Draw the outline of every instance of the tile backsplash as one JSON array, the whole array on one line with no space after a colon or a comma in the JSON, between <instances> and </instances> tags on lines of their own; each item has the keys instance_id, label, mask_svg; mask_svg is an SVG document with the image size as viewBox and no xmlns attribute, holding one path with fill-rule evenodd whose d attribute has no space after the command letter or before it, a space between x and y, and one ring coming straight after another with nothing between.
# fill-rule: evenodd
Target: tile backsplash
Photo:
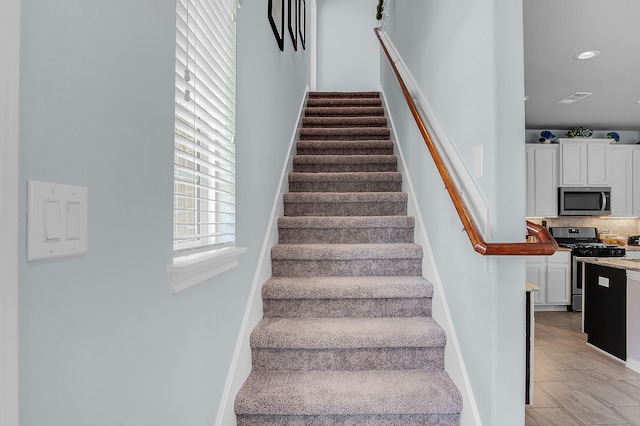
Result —
<instances>
[{"instance_id":1,"label":"tile backsplash","mask_svg":"<svg viewBox=\"0 0 640 426\"><path fill-rule=\"evenodd\" d=\"M544 219L549 227L559 226L562 227L596 227L598 232L607 231L612 235L624 237L640 234L640 219L634 218L604 218L585 216L577 216L573 217L543 218L530 218L529 220L540 225Z\"/></svg>"}]
</instances>

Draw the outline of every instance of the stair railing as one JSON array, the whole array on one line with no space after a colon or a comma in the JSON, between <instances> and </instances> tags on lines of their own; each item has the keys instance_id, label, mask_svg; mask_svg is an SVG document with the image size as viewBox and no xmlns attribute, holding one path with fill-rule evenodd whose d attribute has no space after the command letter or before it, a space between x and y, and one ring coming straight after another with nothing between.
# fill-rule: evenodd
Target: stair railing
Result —
<instances>
[{"instance_id":1,"label":"stair railing","mask_svg":"<svg viewBox=\"0 0 640 426\"><path fill-rule=\"evenodd\" d=\"M427 121L422 115L409 91L401 73L396 65L398 58L394 60L387 45L386 36L381 28L375 28L374 30L389 63L400 86L406 101L439 173L473 247L475 251L483 255L519 255L523 256L536 255L551 255L557 250L558 245L547 229L530 221L526 221L527 235L534 237L535 242L490 243L485 241L480 231L479 227L448 168L445 160L440 153L431 136L426 123Z\"/></svg>"}]
</instances>

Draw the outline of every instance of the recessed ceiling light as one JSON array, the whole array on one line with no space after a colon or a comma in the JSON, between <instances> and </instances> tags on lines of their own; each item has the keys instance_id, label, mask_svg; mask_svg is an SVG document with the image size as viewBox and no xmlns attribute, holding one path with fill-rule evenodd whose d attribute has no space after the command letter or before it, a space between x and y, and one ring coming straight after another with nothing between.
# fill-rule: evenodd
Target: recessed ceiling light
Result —
<instances>
[{"instance_id":1,"label":"recessed ceiling light","mask_svg":"<svg viewBox=\"0 0 640 426\"><path fill-rule=\"evenodd\" d=\"M593 58L599 55L601 51L594 49L589 49L591 50L586 50L575 55L574 54L574 59L581 60L585 60Z\"/></svg>"}]
</instances>

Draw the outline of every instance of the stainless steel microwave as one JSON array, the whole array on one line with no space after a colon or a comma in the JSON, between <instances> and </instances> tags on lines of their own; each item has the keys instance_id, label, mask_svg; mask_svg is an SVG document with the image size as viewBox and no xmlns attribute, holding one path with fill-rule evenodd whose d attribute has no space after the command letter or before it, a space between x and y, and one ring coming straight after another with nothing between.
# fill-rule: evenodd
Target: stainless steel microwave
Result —
<instances>
[{"instance_id":1,"label":"stainless steel microwave","mask_svg":"<svg viewBox=\"0 0 640 426\"><path fill-rule=\"evenodd\" d=\"M599 216L611 214L610 201L611 187L559 187L559 215L564 216Z\"/></svg>"}]
</instances>

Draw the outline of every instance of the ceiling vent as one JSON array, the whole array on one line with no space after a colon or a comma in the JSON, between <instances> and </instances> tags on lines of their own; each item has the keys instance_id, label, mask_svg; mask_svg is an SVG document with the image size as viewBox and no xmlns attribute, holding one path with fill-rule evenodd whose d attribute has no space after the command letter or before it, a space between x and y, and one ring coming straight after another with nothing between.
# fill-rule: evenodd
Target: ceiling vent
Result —
<instances>
[{"instance_id":1,"label":"ceiling vent","mask_svg":"<svg viewBox=\"0 0 640 426\"><path fill-rule=\"evenodd\" d=\"M583 99L593 94L594 93L588 92L576 92L572 94L556 102L556 103L561 104L571 104Z\"/></svg>"}]
</instances>

